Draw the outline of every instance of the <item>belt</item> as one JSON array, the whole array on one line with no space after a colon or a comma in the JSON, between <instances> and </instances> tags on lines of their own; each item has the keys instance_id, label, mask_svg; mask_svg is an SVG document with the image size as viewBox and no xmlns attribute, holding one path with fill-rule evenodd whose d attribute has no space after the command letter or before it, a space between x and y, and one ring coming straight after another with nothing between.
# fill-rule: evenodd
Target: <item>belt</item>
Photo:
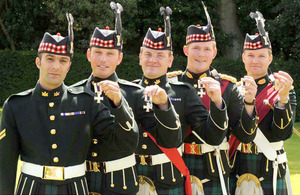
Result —
<instances>
[{"instance_id":1,"label":"belt","mask_svg":"<svg viewBox=\"0 0 300 195\"><path fill-rule=\"evenodd\" d=\"M27 162L24 162L22 168L22 173L23 173L40 178L47 180L55 180L62 181L68 179L84 176L86 168L85 163L84 163L77 165L65 167L51 166L45 166L31 163Z\"/></svg>"},{"instance_id":2,"label":"belt","mask_svg":"<svg viewBox=\"0 0 300 195\"><path fill-rule=\"evenodd\" d=\"M135 166L136 163L135 154L132 154L132 155L122 158L116 160L101 162L97 162L87 161L86 163L88 172L102 172L107 173L122 170L131 167Z\"/></svg>"},{"instance_id":3,"label":"belt","mask_svg":"<svg viewBox=\"0 0 300 195\"><path fill-rule=\"evenodd\" d=\"M194 142L190 143L184 143L184 152L185 154L196 155L200 155L214 151L215 151L215 147L211 145L205 144L197 144ZM227 150L229 149L229 145L228 142L224 142L219 145L220 150Z\"/></svg>"},{"instance_id":4,"label":"belt","mask_svg":"<svg viewBox=\"0 0 300 195\"><path fill-rule=\"evenodd\" d=\"M243 153L252 154L256 154L256 155L260 153L262 153L262 152L257 146L255 143L250 143L244 144L246 143L240 143L240 144L237 149L238 150ZM274 148L276 151L279 150L283 149L283 141L278 141L280 142L274 142L270 143L273 149Z\"/></svg>"},{"instance_id":5,"label":"belt","mask_svg":"<svg viewBox=\"0 0 300 195\"><path fill-rule=\"evenodd\" d=\"M165 153L160 153L162 154L150 155L142 155L136 154L136 158L137 164L144 165L148 165L152 166L160 164L165 164L163 163L171 162L169 158L167 157ZM177 149L179 152L182 157L182 151L181 147L177 148Z\"/></svg>"}]
</instances>

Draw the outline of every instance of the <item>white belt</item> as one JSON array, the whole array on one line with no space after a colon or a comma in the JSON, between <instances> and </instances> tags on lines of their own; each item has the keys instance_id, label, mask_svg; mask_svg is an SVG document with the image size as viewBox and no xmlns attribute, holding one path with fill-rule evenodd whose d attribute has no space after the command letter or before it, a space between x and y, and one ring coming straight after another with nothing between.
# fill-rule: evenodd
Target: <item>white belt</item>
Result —
<instances>
[{"instance_id":1,"label":"white belt","mask_svg":"<svg viewBox=\"0 0 300 195\"><path fill-rule=\"evenodd\" d=\"M203 154L208 153L214 151L215 151L215 147L211 145L205 144L197 144L200 145L201 149L201 153ZM218 146L220 150L228 150L229 148L229 144L228 142L224 142L219 145ZM183 147L183 151L185 148L186 147Z\"/></svg>"},{"instance_id":2,"label":"white belt","mask_svg":"<svg viewBox=\"0 0 300 195\"><path fill-rule=\"evenodd\" d=\"M279 141L277 142L270 142L270 144L274 150L277 150L275 151L283 149L283 141ZM242 143L240 143L237 149L237 150L241 151L241 149ZM257 148L257 152L259 153L263 153L261 149L258 147Z\"/></svg>"},{"instance_id":3,"label":"white belt","mask_svg":"<svg viewBox=\"0 0 300 195\"><path fill-rule=\"evenodd\" d=\"M85 162L81 164L72 166L65 167L51 166L45 166L31 163L27 162L24 162L22 168L22 173L23 173L40 178L48 180L64 180L83 176L85 175L86 167L86 166Z\"/></svg>"},{"instance_id":4,"label":"white belt","mask_svg":"<svg viewBox=\"0 0 300 195\"><path fill-rule=\"evenodd\" d=\"M110 172L122 170L127 168L135 166L136 164L135 154L132 154L132 155L119 159L111 161L108 161L104 162L105 168L105 172L108 173Z\"/></svg>"},{"instance_id":5,"label":"white belt","mask_svg":"<svg viewBox=\"0 0 300 195\"><path fill-rule=\"evenodd\" d=\"M159 154L153 155L151 157L151 161L152 161L151 165L163 164L169 162L171 162L169 158L163 153ZM177 149L181 156L182 156L182 151L180 146L178 149L177 147Z\"/></svg>"}]
</instances>

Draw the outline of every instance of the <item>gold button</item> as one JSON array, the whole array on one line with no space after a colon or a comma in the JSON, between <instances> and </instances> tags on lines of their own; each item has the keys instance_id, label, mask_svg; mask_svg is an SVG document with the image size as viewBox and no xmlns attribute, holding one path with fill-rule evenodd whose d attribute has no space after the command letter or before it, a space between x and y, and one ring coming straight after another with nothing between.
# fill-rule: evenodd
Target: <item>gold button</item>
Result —
<instances>
[{"instance_id":1,"label":"gold button","mask_svg":"<svg viewBox=\"0 0 300 195\"><path fill-rule=\"evenodd\" d=\"M199 86L196 84L194 84L194 87L197 88Z\"/></svg>"},{"instance_id":2,"label":"gold button","mask_svg":"<svg viewBox=\"0 0 300 195\"><path fill-rule=\"evenodd\" d=\"M95 157L97 157L97 153L93 152L92 151L92 156Z\"/></svg>"},{"instance_id":3,"label":"gold button","mask_svg":"<svg viewBox=\"0 0 300 195\"><path fill-rule=\"evenodd\" d=\"M143 134L143 137L148 137L147 133L145 131Z\"/></svg>"},{"instance_id":4,"label":"gold button","mask_svg":"<svg viewBox=\"0 0 300 195\"><path fill-rule=\"evenodd\" d=\"M50 102L49 104L49 108L50 106L51 108L54 106L54 102Z\"/></svg>"},{"instance_id":5,"label":"gold button","mask_svg":"<svg viewBox=\"0 0 300 195\"><path fill-rule=\"evenodd\" d=\"M114 184L109 185L112 187L110 188L114 188Z\"/></svg>"},{"instance_id":6,"label":"gold button","mask_svg":"<svg viewBox=\"0 0 300 195\"><path fill-rule=\"evenodd\" d=\"M52 149L57 149L57 144L52 144Z\"/></svg>"},{"instance_id":7,"label":"gold button","mask_svg":"<svg viewBox=\"0 0 300 195\"><path fill-rule=\"evenodd\" d=\"M58 157L54 157L53 160L53 162L57 163L58 161L59 163L59 158Z\"/></svg>"},{"instance_id":8,"label":"gold button","mask_svg":"<svg viewBox=\"0 0 300 195\"><path fill-rule=\"evenodd\" d=\"M147 145L143 144L142 147L143 149L147 149Z\"/></svg>"},{"instance_id":9,"label":"gold button","mask_svg":"<svg viewBox=\"0 0 300 195\"><path fill-rule=\"evenodd\" d=\"M126 190L127 188L127 186L123 186L123 189Z\"/></svg>"},{"instance_id":10,"label":"gold button","mask_svg":"<svg viewBox=\"0 0 300 195\"><path fill-rule=\"evenodd\" d=\"M97 144L98 142L98 140L97 139L93 139L93 144Z\"/></svg>"},{"instance_id":11,"label":"gold button","mask_svg":"<svg viewBox=\"0 0 300 195\"><path fill-rule=\"evenodd\" d=\"M176 179L174 178L171 180L174 182L176 182Z\"/></svg>"},{"instance_id":12,"label":"gold button","mask_svg":"<svg viewBox=\"0 0 300 195\"><path fill-rule=\"evenodd\" d=\"M50 118L51 121L54 121L55 120L55 116L53 115L51 115Z\"/></svg>"},{"instance_id":13,"label":"gold button","mask_svg":"<svg viewBox=\"0 0 300 195\"><path fill-rule=\"evenodd\" d=\"M54 135L56 134L56 130L55 129L51 129L50 132L53 136Z\"/></svg>"}]
</instances>

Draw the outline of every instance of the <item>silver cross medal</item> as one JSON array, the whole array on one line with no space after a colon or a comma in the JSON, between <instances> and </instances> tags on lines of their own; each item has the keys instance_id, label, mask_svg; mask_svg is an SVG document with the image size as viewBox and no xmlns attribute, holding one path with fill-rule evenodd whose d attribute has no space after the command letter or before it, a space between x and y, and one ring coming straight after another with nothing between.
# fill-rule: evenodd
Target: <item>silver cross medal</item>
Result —
<instances>
[{"instance_id":1,"label":"silver cross medal","mask_svg":"<svg viewBox=\"0 0 300 195\"><path fill-rule=\"evenodd\" d=\"M98 104L99 102L100 104L101 100L103 100L103 97L101 97L102 93L101 87L97 85L97 83L92 84L94 85L94 90L97 96L95 97L94 98L95 102L96 100Z\"/></svg>"},{"instance_id":2,"label":"silver cross medal","mask_svg":"<svg viewBox=\"0 0 300 195\"><path fill-rule=\"evenodd\" d=\"M204 86L205 85L201 84L200 83L201 80L198 80L198 87L200 90L198 93L198 94L200 97L200 98L204 97L202 96L206 94L204 91Z\"/></svg>"},{"instance_id":3,"label":"silver cross medal","mask_svg":"<svg viewBox=\"0 0 300 195\"><path fill-rule=\"evenodd\" d=\"M145 96L144 100L146 103L146 105L143 105L143 109L146 109L146 112L150 112L151 109L153 109L152 98L152 96L148 97L150 96Z\"/></svg>"}]
</instances>

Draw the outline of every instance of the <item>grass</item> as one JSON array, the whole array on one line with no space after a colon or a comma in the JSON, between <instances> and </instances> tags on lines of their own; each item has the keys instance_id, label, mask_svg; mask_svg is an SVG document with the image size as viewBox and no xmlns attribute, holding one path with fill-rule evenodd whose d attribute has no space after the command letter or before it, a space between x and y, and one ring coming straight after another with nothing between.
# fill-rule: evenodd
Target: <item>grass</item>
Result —
<instances>
[{"instance_id":1,"label":"grass","mask_svg":"<svg viewBox=\"0 0 300 195\"><path fill-rule=\"evenodd\" d=\"M289 166L291 177L293 192L293 194L300 194L300 184L299 186L300 180L300 156L298 152L298 151L300 147L300 137L298 137L294 132L292 136L292 137L286 141L285 141L284 145L286 153L287 151L288 163ZM23 162L19 161L18 166L18 174L16 175L19 175L21 168L22 163ZM298 130L300 130L300 122L296 122L298 123L295 123L295 128ZM2 110L0 107L0 118L1 120L1 116Z\"/></svg>"}]
</instances>

